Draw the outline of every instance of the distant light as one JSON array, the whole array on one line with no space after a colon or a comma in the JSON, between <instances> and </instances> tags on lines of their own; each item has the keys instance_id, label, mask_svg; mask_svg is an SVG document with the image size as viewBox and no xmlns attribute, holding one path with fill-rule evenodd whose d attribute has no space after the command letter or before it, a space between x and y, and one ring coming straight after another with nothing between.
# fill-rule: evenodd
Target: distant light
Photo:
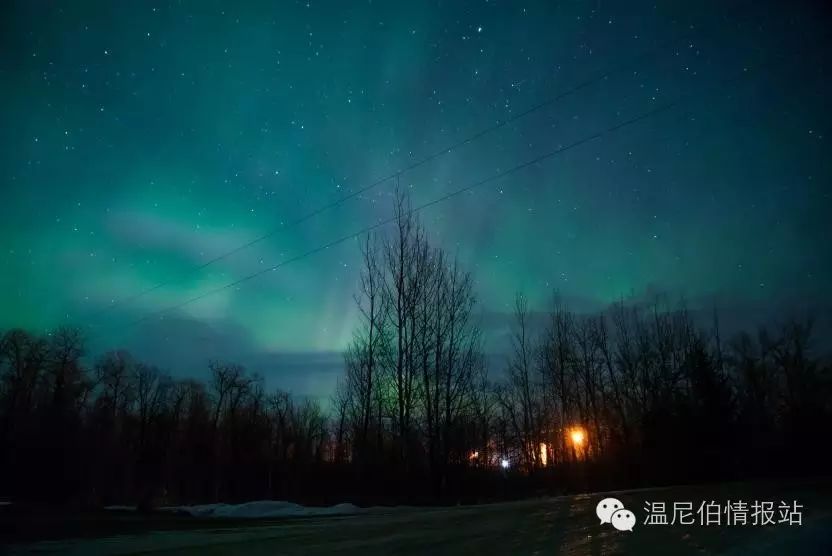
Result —
<instances>
[{"instance_id":1,"label":"distant light","mask_svg":"<svg viewBox=\"0 0 832 556\"><path fill-rule=\"evenodd\" d=\"M541 442L539 447L540 451L540 462L543 467L547 467L548 453L548 448L546 443Z\"/></svg>"},{"instance_id":2,"label":"distant light","mask_svg":"<svg viewBox=\"0 0 832 556\"><path fill-rule=\"evenodd\" d=\"M472 451L469 456L469 460L473 461L479 457L479 452L475 450L476 451Z\"/></svg>"},{"instance_id":3,"label":"distant light","mask_svg":"<svg viewBox=\"0 0 832 556\"><path fill-rule=\"evenodd\" d=\"M580 428L574 428L570 433L570 437L573 444L577 447L581 447L585 440L585 435L584 431Z\"/></svg>"},{"instance_id":4,"label":"distant light","mask_svg":"<svg viewBox=\"0 0 832 556\"><path fill-rule=\"evenodd\" d=\"M509 461L506 459L502 459L500 463L501 467L504 469L508 469L510 464L509 465Z\"/></svg>"}]
</instances>

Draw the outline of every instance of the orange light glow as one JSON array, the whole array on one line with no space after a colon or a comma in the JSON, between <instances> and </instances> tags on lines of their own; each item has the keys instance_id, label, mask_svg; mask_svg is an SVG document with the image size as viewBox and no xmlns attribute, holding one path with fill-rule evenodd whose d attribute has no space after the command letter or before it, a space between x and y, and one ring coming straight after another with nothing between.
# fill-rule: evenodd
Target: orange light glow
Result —
<instances>
[{"instance_id":1,"label":"orange light glow","mask_svg":"<svg viewBox=\"0 0 832 556\"><path fill-rule=\"evenodd\" d=\"M472 451L469 456L469 461L472 461L478 458L479 456L479 452L477 451Z\"/></svg>"},{"instance_id":2,"label":"orange light glow","mask_svg":"<svg viewBox=\"0 0 832 556\"><path fill-rule=\"evenodd\" d=\"M540 463L544 468L547 464L548 454L547 445L546 443L541 442L539 447L540 451Z\"/></svg>"},{"instance_id":3,"label":"orange light glow","mask_svg":"<svg viewBox=\"0 0 832 556\"><path fill-rule=\"evenodd\" d=\"M582 447L585 441L585 434L583 429L575 427L570 432L570 438L573 444L577 448Z\"/></svg>"}]
</instances>

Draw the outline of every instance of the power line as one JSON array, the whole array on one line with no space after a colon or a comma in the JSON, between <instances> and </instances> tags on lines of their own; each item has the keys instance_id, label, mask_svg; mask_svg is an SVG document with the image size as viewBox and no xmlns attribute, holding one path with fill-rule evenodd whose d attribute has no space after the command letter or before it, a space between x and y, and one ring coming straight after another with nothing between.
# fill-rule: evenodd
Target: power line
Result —
<instances>
[{"instance_id":1,"label":"power line","mask_svg":"<svg viewBox=\"0 0 832 556\"><path fill-rule=\"evenodd\" d=\"M348 201L373 189L386 182L391 180L478 140L508 125L544 108L552 105L556 102L583 89L596 82L608 78L613 71L609 71L593 79L588 80L551 98L537 104L509 118L501 120L494 125L479 131L475 134L454 143L392 173L379 178L360 188L312 211L307 213L286 225L275 228L251 240L208 260L192 269L189 274L195 273L247 249L281 232L295 227L323 213L338 207ZM176 281L174 278L156 284L133 295L114 302L92 315L97 316L119 305L133 301Z\"/></svg>"},{"instance_id":2,"label":"power line","mask_svg":"<svg viewBox=\"0 0 832 556\"><path fill-rule=\"evenodd\" d=\"M688 92L674 101L644 112L633 118L615 124L567 145L546 153L492 176L485 178L437 198L408 211L410 213L417 213L429 207L443 202L482 185L501 178L599 138L607 133L611 133L667 110L687 100L694 93ZM271 267L261 270L172 306L152 312L128 324L125 329L130 328L154 317L183 307L225 290L239 285L268 272L275 271L284 266L313 255L382 227L395 221L395 216L377 223L281 262ZM787 60L791 56L782 56L778 58L771 58L753 68L744 67L739 76L719 82L713 88L720 88L745 77L752 71ZM398 180L399 173L392 175ZM800 54L799 50L791 55ZM706 96L703 92L698 97Z\"/></svg>"},{"instance_id":3,"label":"power line","mask_svg":"<svg viewBox=\"0 0 832 556\"><path fill-rule=\"evenodd\" d=\"M690 92L676 100L644 112L634 117L612 125L595 133L586 136L574 142L542 154L508 169L460 188L409 210L407 214L413 214L446 201L483 185L502 178L600 138L606 134L615 132L679 105L692 97L694 93ZM152 312L127 324L124 329L131 328L156 316L162 315L181 308L230 288L236 287L255 278L328 249L392 223L396 220L395 216L371 225L288 259L270 267L258 271L172 306ZM771 65L776 61L784 61L786 56L776 60L770 59L752 68L744 67L739 76L719 82L714 89L726 86L747 76L752 70L758 70ZM700 97L705 95L700 93Z\"/></svg>"},{"instance_id":4,"label":"power line","mask_svg":"<svg viewBox=\"0 0 832 556\"><path fill-rule=\"evenodd\" d=\"M188 275L193 274L249 248L275 235L281 231L291 229L323 213L338 207L348 201L371 190L388 181L420 167L491 134L538 111L553 105L563 99L630 67L635 63L687 38L687 36L669 39L650 49L642 52L624 63L586 80L554 96L544 100L510 117L498 121L493 125L485 128L450 145L432 153L386 176L379 178L356 190L301 216L287 225L275 228L251 240L206 261L188 271ZM94 318L120 305L134 301L165 286L176 282L179 278L162 281L133 295L116 300L90 315Z\"/></svg>"},{"instance_id":5,"label":"power line","mask_svg":"<svg viewBox=\"0 0 832 556\"><path fill-rule=\"evenodd\" d=\"M634 124L654 115L672 108L676 103L672 102L650 110L628 120L616 124L598 132L584 137L574 142L550 151L489 177L480 180L446 194L409 210L407 214L414 214L432 206L439 204L490 182L500 179L599 138L606 134ZM229 283L188 299L180 303L148 314L128 324L125 328L133 327L152 318L181 308L230 288L236 287L264 274L275 271L284 266L298 261L373 231L394 222L397 217L391 217L293 257L285 260L273 266L260 270Z\"/></svg>"}]
</instances>

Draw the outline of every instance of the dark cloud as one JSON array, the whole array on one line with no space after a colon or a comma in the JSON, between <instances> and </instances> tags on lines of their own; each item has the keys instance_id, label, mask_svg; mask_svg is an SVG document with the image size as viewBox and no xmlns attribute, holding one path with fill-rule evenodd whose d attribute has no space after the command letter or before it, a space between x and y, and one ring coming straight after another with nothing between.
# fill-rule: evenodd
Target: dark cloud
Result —
<instances>
[{"instance_id":1,"label":"dark cloud","mask_svg":"<svg viewBox=\"0 0 832 556\"><path fill-rule=\"evenodd\" d=\"M341 353L330 351L306 352L281 352L264 350L259 348L246 327L226 321L208 321L180 316L176 316L152 321L138 326L124 343L120 345L145 361L155 365L177 377L185 377L205 380L209 377L208 363L213 360L232 362L244 365L249 372L261 374L268 388L281 388L302 396L327 397L343 372L343 357ZM100 353L102 345L110 346L113 342L108 337L97 341L93 338L92 353Z\"/></svg>"}]
</instances>

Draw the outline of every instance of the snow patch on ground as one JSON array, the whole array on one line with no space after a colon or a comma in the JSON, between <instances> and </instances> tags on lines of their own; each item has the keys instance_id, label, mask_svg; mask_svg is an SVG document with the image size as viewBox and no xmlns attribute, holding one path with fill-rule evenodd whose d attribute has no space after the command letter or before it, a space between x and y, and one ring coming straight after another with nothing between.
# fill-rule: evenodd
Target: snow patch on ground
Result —
<instances>
[{"instance_id":1,"label":"snow patch on ground","mask_svg":"<svg viewBox=\"0 0 832 556\"><path fill-rule=\"evenodd\" d=\"M195 517L206 518L262 518L285 517L310 517L319 516L350 515L362 511L360 507L347 503L338 504L330 507L307 507L285 501L276 501L264 500L262 501L254 501L241 504L210 504L190 506L172 506L159 508L160 510L178 513L183 513Z\"/></svg>"}]
</instances>

